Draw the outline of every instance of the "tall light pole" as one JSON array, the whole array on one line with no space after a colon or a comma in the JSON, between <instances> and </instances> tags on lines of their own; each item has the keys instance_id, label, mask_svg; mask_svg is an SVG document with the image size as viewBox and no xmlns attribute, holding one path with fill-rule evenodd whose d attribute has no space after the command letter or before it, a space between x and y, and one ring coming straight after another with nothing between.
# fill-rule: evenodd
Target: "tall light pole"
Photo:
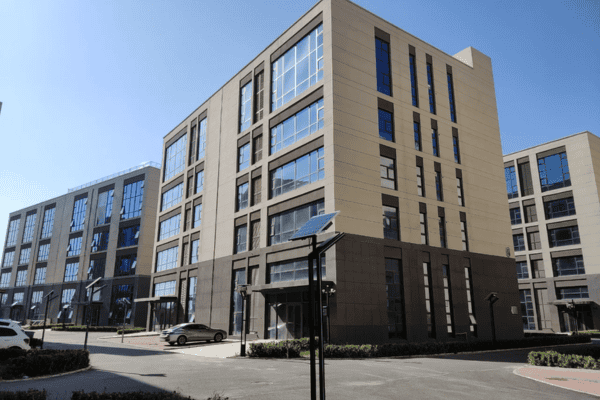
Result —
<instances>
[{"instance_id":1,"label":"tall light pole","mask_svg":"<svg viewBox=\"0 0 600 400\"><path fill-rule=\"evenodd\" d=\"M489 301L490 315L491 326L492 334L492 342L495 347L496 345L496 337L495 326L494 315L493 304L500 299L499 298L498 299L497 292L492 292L486 296L485 300Z\"/></svg>"},{"instance_id":2,"label":"tall light pole","mask_svg":"<svg viewBox=\"0 0 600 400\"><path fill-rule=\"evenodd\" d=\"M86 320L86 326L84 346L84 350L87 350L87 346L89 329L90 318L89 318L91 311L91 307L93 300L93 298L96 292L101 290L107 285L103 285L97 288L93 287L103 278L99 277L92 282L87 286L86 285L86 290L90 290L90 294L88 300L87 309L88 313L88 317Z\"/></svg>"},{"instance_id":3,"label":"tall light pole","mask_svg":"<svg viewBox=\"0 0 600 400\"><path fill-rule=\"evenodd\" d=\"M247 285L237 285L236 290L242 298L242 319L240 339L240 356L245 358L246 354L246 340L245 311L245 307L246 299L248 295L248 289Z\"/></svg>"},{"instance_id":4,"label":"tall light pole","mask_svg":"<svg viewBox=\"0 0 600 400\"><path fill-rule=\"evenodd\" d=\"M58 295L54 296L55 297L49 298L53 295L54 291L52 290L44 297L46 298L46 302L45 309L43 326L42 337L42 342L40 348L43 349L46 324L49 303L58 297Z\"/></svg>"},{"instance_id":5,"label":"tall light pole","mask_svg":"<svg viewBox=\"0 0 600 400\"><path fill-rule=\"evenodd\" d=\"M131 306L131 302L126 298L122 298L121 301L123 305L124 309L124 314L122 330L122 335L121 342L122 344L124 340L125 322L126 324L127 312L127 305Z\"/></svg>"}]
</instances>

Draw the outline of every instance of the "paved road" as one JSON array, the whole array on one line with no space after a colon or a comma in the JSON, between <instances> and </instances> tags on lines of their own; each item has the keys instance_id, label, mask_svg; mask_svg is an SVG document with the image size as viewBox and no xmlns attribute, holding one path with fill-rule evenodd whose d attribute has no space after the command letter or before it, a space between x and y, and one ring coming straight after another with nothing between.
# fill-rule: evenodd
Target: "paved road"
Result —
<instances>
[{"instance_id":1,"label":"paved road","mask_svg":"<svg viewBox=\"0 0 600 400\"><path fill-rule=\"evenodd\" d=\"M70 398L71 390L100 391L146 390L151 391L174 390L198 400L205 399L216 392L234 399L277 399L304 400L309 398L309 364L307 360L284 360L230 359L210 358L159 350L150 350L128 347L115 341L97 340L105 334L92 333L89 342L93 370L61 377L2 384L2 390L48 389L51 399ZM343 399L495 399L589 399L594 397L543 384L514 375L512 370L524 364L528 350L518 351L422 358L400 359L326 360L327 395L330 400ZM83 333L46 332L47 348L80 348L83 341Z\"/></svg>"}]
</instances>

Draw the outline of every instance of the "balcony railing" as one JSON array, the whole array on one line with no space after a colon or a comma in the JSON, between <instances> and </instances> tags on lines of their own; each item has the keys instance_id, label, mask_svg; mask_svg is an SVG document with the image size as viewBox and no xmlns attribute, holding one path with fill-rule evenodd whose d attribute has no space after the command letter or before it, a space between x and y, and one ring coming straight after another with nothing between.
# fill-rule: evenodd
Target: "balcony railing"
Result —
<instances>
[{"instance_id":1,"label":"balcony railing","mask_svg":"<svg viewBox=\"0 0 600 400\"><path fill-rule=\"evenodd\" d=\"M72 192L88 187L92 186L97 184L117 177L134 171L148 167L154 167L159 169L161 168L161 164L152 161L148 161L143 163L139 165L113 174L79 186L74 188L68 189L68 193Z\"/></svg>"}]
</instances>

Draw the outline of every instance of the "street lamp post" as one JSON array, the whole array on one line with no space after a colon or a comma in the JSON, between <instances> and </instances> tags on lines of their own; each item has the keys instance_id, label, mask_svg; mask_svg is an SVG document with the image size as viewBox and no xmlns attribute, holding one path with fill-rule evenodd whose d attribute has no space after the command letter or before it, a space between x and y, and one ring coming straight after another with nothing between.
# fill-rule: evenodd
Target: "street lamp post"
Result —
<instances>
[{"instance_id":1,"label":"street lamp post","mask_svg":"<svg viewBox=\"0 0 600 400\"><path fill-rule=\"evenodd\" d=\"M87 308L88 313L88 317L86 320L86 328L84 346L84 350L87 350L87 346L89 329L90 318L89 318L91 311L91 307L93 300L93 298L96 292L101 290L107 285L103 285L97 288L93 287L103 278L99 277L87 286L86 285L86 289L90 291ZM64 324L64 318L63 320L63 326Z\"/></svg>"},{"instance_id":2,"label":"street lamp post","mask_svg":"<svg viewBox=\"0 0 600 400\"><path fill-rule=\"evenodd\" d=\"M245 314L245 305L248 294L248 289L247 285L238 285L236 290L242 298L242 324L241 328L242 330L240 336L240 356L245 358L246 354L246 337Z\"/></svg>"},{"instance_id":3,"label":"street lamp post","mask_svg":"<svg viewBox=\"0 0 600 400\"><path fill-rule=\"evenodd\" d=\"M58 297L58 295L52 298L49 298L53 295L54 291L52 290L44 297L46 298L46 302L45 309L43 326L42 337L42 342L40 348L43 349L45 332L46 327L46 323L48 311L48 307L50 302Z\"/></svg>"},{"instance_id":4,"label":"street lamp post","mask_svg":"<svg viewBox=\"0 0 600 400\"><path fill-rule=\"evenodd\" d=\"M125 326L127 315L127 307L128 305L131 306L131 302L126 298L122 298L121 300L123 304L124 308L124 316L123 321L122 334L121 343L123 343L124 337Z\"/></svg>"},{"instance_id":5,"label":"street lamp post","mask_svg":"<svg viewBox=\"0 0 600 400\"><path fill-rule=\"evenodd\" d=\"M331 297L335 294L336 290L331 284L328 284L323 290L322 288L322 292L327 295L327 302L326 306L327 314L327 343L330 343L330 297Z\"/></svg>"},{"instance_id":6,"label":"street lamp post","mask_svg":"<svg viewBox=\"0 0 600 400\"><path fill-rule=\"evenodd\" d=\"M578 334L578 313L574 299L571 299L571 303L567 303L566 306L569 311L569 315L575 320L575 334Z\"/></svg>"},{"instance_id":7,"label":"street lamp post","mask_svg":"<svg viewBox=\"0 0 600 400\"><path fill-rule=\"evenodd\" d=\"M500 299L499 298L498 299L497 292L492 292L486 296L485 300L489 301L490 315L491 326L492 334L492 341L494 348L496 345L496 337L495 326L494 315L493 304Z\"/></svg>"}]
</instances>

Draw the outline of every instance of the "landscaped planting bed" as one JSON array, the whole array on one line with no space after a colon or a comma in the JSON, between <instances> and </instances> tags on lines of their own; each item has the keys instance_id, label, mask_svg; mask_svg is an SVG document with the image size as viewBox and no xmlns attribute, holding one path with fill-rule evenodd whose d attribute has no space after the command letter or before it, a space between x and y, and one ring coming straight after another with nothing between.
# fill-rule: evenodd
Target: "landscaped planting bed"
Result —
<instances>
[{"instance_id":1,"label":"landscaped planting bed","mask_svg":"<svg viewBox=\"0 0 600 400\"><path fill-rule=\"evenodd\" d=\"M556 349L549 351L533 351L529 353L528 360L530 364L538 366L545 366L569 368L600 369L600 350L599 346L593 345L587 346L579 346L575 348L571 347Z\"/></svg>"},{"instance_id":2,"label":"landscaped planting bed","mask_svg":"<svg viewBox=\"0 0 600 400\"><path fill-rule=\"evenodd\" d=\"M28 391L18 391L16 392L0 391L0 400L46 400L47 396L46 391L42 391L31 389Z\"/></svg>"},{"instance_id":3,"label":"landscaped planting bed","mask_svg":"<svg viewBox=\"0 0 600 400\"><path fill-rule=\"evenodd\" d=\"M588 343L592 340L586 335L569 336L557 335L528 337L520 340L499 341L494 345L491 341L459 342L393 343L378 345L344 345L328 344L324 346L324 356L328 358L360 358L385 357L441 354L446 353L471 352L488 350L522 348L565 344ZM309 338L300 339L277 342L256 343L250 344L249 357L293 358L305 355L309 348Z\"/></svg>"},{"instance_id":4,"label":"landscaped planting bed","mask_svg":"<svg viewBox=\"0 0 600 400\"><path fill-rule=\"evenodd\" d=\"M120 335L122 330L120 327L108 326L89 326L88 332L116 332ZM60 325L55 325L50 328L54 331L61 331L82 332L86 332L86 325L68 326L64 328ZM135 328L125 328L125 334L143 332L147 330L144 328L139 327Z\"/></svg>"},{"instance_id":5,"label":"landscaped planting bed","mask_svg":"<svg viewBox=\"0 0 600 400\"><path fill-rule=\"evenodd\" d=\"M19 379L25 376L32 377L58 374L60 373L78 370L89 366L89 352L86 350L51 350L47 349L41 350L0 349L0 380L4 380Z\"/></svg>"}]
</instances>

